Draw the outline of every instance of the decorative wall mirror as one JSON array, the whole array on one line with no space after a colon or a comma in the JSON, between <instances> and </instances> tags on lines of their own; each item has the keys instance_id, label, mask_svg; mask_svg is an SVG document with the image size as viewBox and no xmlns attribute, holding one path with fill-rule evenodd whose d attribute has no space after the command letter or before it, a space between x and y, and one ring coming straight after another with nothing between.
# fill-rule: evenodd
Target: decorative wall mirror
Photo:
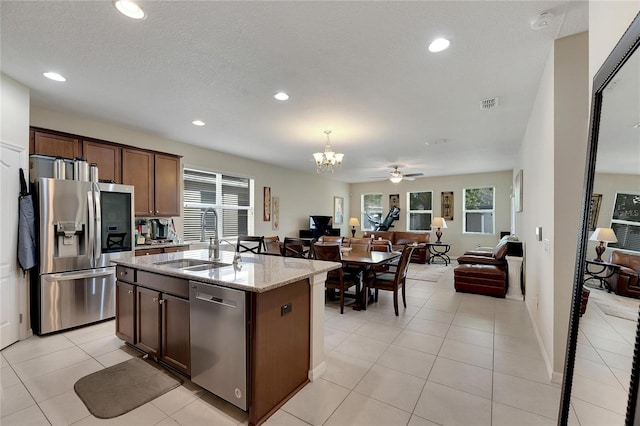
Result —
<instances>
[{"instance_id":1,"label":"decorative wall mirror","mask_svg":"<svg viewBox=\"0 0 640 426\"><path fill-rule=\"evenodd\" d=\"M592 244L588 250L588 241L594 226L617 229L620 234L613 250L619 250L640 256L640 248L634 246L640 243L640 217L628 217L621 221L618 206L625 195L640 201L640 13L634 20L594 78L593 85L590 126L581 221L579 232L571 309L558 424L566 425L569 420L572 390L576 391L574 383L574 369L576 362L582 294L586 264L597 256ZM631 374L625 425L640 424L640 409L636 410L639 396L638 389L640 381L640 318L637 311L634 315L636 325L629 321L631 335L635 327L635 351L627 369ZM594 218L593 199L595 194L602 195L599 216ZM612 249L611 245L601 258L606 262ZM632 211L631 216L640 212L640 208ZM588 310L592 302L586 304Z\"/></svg>"}]
</instances>

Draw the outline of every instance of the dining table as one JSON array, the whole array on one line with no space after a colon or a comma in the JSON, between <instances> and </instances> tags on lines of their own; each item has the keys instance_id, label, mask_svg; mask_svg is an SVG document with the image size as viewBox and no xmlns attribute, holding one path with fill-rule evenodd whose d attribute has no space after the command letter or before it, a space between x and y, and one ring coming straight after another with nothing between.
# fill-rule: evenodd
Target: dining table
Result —
<instances>
[{"instance_id":1,"label":"dining table","mask_svg":"<svg viewBox=\"0 0 640 426\"><path fill-rule=\"evenodd\" d=\"M367 280L368 271L374 266L381 266L401 257L401 252L399 251L384 252L378 251L364 251L344 250L342 253L342 259L343 267L347 266L360 268L362 271L362 281L359 302L356 300L353 307L354 310L366 310L367 305L366 278Z\"/></svg>"}]
</instances>

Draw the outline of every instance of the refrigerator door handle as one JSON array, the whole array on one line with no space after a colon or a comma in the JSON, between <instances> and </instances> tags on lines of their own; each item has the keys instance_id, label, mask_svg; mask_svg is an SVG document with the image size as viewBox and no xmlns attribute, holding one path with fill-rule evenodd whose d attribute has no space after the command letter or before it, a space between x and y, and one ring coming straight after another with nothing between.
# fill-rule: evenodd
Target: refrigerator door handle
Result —
<instances>
[{"instance_id":1,"label":"refrigerator door handle","mask_svg":"<svg viewBox=\"0 0 640 426\"><path fill-rule=\"evenodd\" d=\"M91 260L91 267L96 267L97 264L94 251L95 249L95 226L94 195L92 190L87 192L88 202L88 248L87 253Z\"/></svg>"},{"instance_id":2,"label":"refrigerator door handle","mask_svg":"<svg viewBox=\"0 0 640 426\"><path fill-rule=\"evenodd\" d=\"M97 183L93 183L94 190L95 212L95 249L94 251L95 267L101 263L97 260L101 260L102 252L101 250L102 246L101 239L102 235L101 216L101 196L100 189Z\"/></svg>"},{"instance_id":3,"label":"refrigerator door handle","mask_svg":"<svg viewBox=\"0 0 640 426\"><path fill-rule=\"evenodd\" d=\"M95 278L104 276L115 275L115 271L113 267L108 268L102 268L88 271L60 273L43 275L42 277L47 281L51 282L73 280L89 278Z\"/></svg>"}]
</instances>

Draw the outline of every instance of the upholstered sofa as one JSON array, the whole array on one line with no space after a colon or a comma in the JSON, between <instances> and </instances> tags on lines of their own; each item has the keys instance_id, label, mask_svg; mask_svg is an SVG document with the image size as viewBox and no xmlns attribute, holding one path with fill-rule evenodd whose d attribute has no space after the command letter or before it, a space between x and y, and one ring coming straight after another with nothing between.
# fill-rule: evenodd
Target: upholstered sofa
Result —
<instances>
[{"instance_id":1,"label":"upholstered sofa","mask_svg":"<svg viewBox=\"0 0 640 426\"><path fill-rule=\"evenodd\" d=\"M408 244L418 243L418 247L412 252L411 262L416 263L426 263L428 258L428 250L424 244L430 242L430 233L422 232L398 231L363 231L363 238L371 238L372 234L375 240L380 238L391 241L393 250L401 251Z\"/></svg>"},{"instance_id":2,"label":"upholstered sofa","mask_svg":"<svg viewBox=\"0 0 640 426\"><path fill-rule=\"evenodd\" d=\"M640 255L636 255L615 250L612 250L610 258L608 262L619 266L618 271L609 280L609 284L611 288L616 294L627 297L640 298Z\"/></svg>"}]
</instances>

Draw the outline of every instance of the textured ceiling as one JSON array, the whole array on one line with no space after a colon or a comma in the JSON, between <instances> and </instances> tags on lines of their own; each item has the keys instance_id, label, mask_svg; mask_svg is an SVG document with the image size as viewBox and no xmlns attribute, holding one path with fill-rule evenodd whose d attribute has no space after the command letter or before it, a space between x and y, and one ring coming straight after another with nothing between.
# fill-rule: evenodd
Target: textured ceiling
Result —
<instances>
[{"instance_id":1,"label":"textured ceiling","mask_svg":"<svg viewBox=\"0 0 640 426\"><path fill-rule=\"evenodd\" d=\"M331 177L347 182L361 182L387 177L391 165L398 164L404 173L420 173L431 176L512 169L553 39L587 30L587 1L552 1L298 2L140 1L148 17L138 22L119 15L111 1L4 1L0 1L1 27L1 71L31 88L32 104L79 113L168 138L311 173L316 169L311 154L324 148L324 129L331 129L332 148L345 154L344 168ZM531 31L530 20L544 9L553 11L557 17L548 28ZM433 55L425 47L438 35L452 40L450 49ZM481 112L480 99L500 96L500 108ZM67 83L55 83L43 78L42 72L54 70L67 77ZM290 95L289 102L274 101L273 94L282 90ZM191 125L194 118L208 123L203 128Z\"/></svg>"}]
</instances>

